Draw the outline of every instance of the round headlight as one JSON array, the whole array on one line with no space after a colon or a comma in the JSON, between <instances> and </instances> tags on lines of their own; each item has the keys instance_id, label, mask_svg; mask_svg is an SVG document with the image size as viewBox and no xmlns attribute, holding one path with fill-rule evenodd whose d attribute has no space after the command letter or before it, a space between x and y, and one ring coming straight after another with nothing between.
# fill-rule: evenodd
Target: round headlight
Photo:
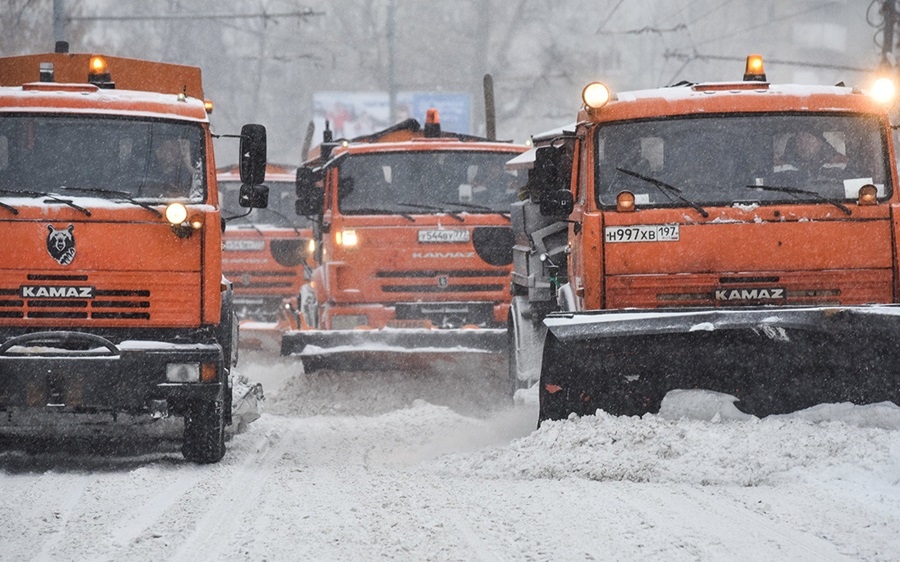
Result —
<instances>
[{"instance_id":1,"label":"round headlight","mask_svg":"<svg viewBox=\"0 0 900 562\"><path fill-rule=\"evenodd\" d=\"M882 77L875 81L871 90L871 94L874 99L880 103L890 103L894 100L895 92L895 85L893 80L886 77Z\"/></svg>"},{"instance_id":2,"label":"round headlight","mask_svg":"<svg viewBox=\"0 0 900 562\"><path fill-rule=\"evenodd\" d=\"M183 223L187 218L188 213L186 207L180 203L172 203L166 207L165 214L166 219L173 225L177 225Z\"/></svg>"},{"instance_id":3,"label":"round headlight","mask_svg":"<svg viewBox=\"0 0 900 562\"><path fill-rule=\"evenodd\" d=\"M609 101L611 96L608 87L599 82L594 82L589 84L583 89L582 96L585 105L590 109L598 109L604 106Z\"/></svg>"}]
</instances>

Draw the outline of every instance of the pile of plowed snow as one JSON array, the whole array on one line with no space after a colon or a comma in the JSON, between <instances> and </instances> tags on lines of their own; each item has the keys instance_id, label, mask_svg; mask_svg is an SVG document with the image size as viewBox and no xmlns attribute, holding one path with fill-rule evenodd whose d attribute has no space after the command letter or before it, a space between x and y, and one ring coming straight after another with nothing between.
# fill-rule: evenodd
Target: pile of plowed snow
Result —
<instances>
[{"instance_id":1,"label":"pile of plowed snow","mask_svg":"<svg viewBox=\"0 0 900 562\"><path fill-rule=\"evenodd\" d=\"M475 475L487 478L556 479L578 478L600 481L614 481L751 486L773 484L782 478L801 479L805 473L829 473L839 480L845 472L870 471L887 485L896 487L900 481L900 409L890 402L858 407L850 404L822 405L789 415L771 416L761 419L750 416L739 420L722 415L723 403L715 393L691 391L682 396L679 405L640 417L614 417L600 411L597 415L543 423L538 430L505 446L482 450L464 455L449 455L435 461L433 466L438 470L457 475Z\"/></svg>"}]
</instances>

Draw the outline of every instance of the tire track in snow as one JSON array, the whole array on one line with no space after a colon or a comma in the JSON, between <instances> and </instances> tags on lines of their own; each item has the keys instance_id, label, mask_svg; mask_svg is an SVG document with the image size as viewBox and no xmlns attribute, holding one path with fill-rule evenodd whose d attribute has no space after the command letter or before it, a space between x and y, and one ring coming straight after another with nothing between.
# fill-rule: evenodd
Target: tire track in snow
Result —
<instances>
[{"instance_id":1,"label":"tire track in snow","mask_svg":"<svg viewBox=\"0 0 900 562\"><path fill-rule=\"evenodd\" d=\"M134 542L168 511L184 496L196 488L198 482L205 476L194 472L179 472L176 481L167 485L162 493L153 493L148 501L135 508L131 511L132 517L125 516L122 520L131 522L116 529L111 538L111 542L118 547L125 547Z\"/></svg>"},{"instance_id":2,"label":"tire track in snow","mask_svg":"<svg viewBox=\"0 0 900 562\"><path fill-rule=\"evenodd\" d=\"M61 540L66 536L65 529L75 509L79 504L91 477L88 475L81 475L77 477L77 485L72 485L67 481L67 492L62 499L59 506L59 511L53 513L57 518L56 528L52 531L53 537L47 540L42 541L40 551L36 553L33 559L38 561L45 560L53 560L51 552Z\"/></svg>"},{"instance_id":3,"label":"tire track in snow","mask_svg":"<svg viewBox=\"0 0 900 562\"><path fill-rule=\"evenodd\" d=\"M218 552L224 543L223 538L231 535L242 526L244 509L255 502L275 470L277 462L290 448L297 448L297 439L298 429L294 427L285 428L277 427L270 429L261 441L266 445L258 448L257 454L248 457L231 475L227 486L217 490L215 500L204 509L205 513L198 517L197 525L170 559L174 561L192 562L203 559L226 558L229 552Z\"/></svg>"}]
</instances>

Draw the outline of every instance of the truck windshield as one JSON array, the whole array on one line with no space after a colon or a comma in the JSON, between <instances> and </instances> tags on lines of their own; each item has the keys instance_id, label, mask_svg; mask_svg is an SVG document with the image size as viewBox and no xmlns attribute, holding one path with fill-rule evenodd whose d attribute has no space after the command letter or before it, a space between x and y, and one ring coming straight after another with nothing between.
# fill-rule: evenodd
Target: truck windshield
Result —
<instances>
[{"instance_id":1,"label":"truck windshield","mask_svg":"<svg viewBox=\"0 0 900 562\"><path fill-rule=\"evenodd\" d=\"M615 206L618 193L632 191L637 206L687 206L686 201L699 205L725 205L806 201L815 203L857 199L859 187L874 183L880 199L891 193L884 123L874 116L803 113L763 114L709 115L611 124L598 127L596 179L598 206ZM661 182L681 191L659 189Z\"/></svg>"},{"instance_id":2,"label":"truck windshield","mask_svg":"<svg viewBox=\"0 0 900 562\"><path fill-rule=\"evenodd\" d=\"M270 188L267 208L255 209L246 216L233 219L228 225L263 225L280 226L292 228L307 228L311 226L310 220L305 217L297 215L295 210L296 192L295 182L268 182L264 183ZM220 181L218 184L223 210L226 216L233 216L244 215L248 210L239 205L238 200L241 183L232 181Z\"/></svg>"},{"instance_id":3,"label":"truck windshield","mask_svg":"<svg viewBox=\"0 0 900 562\"><path fill-rule=\"evenodd\" d=\"M124 194L135 199L184 199L202 202L206 196L204 134L201 125L192 123L115 118L93 115L63 116L0 114L0 188L7 192L22 191L56 192L67 187L67 195L77 194L79 188L92 197L121 198Z\"/></svg>"},{"instance_id":4,"label":"truck windshield","mask_svg":"<svg viewBox=\"0 0 900 562\"><path fill-rule=\"evenodd\" d=\"M430 207L438 211L476 213L508 212L511 203L516 201L519 182L515 171L505 171L504 164L515 154L511 152L437 151L383 153L350 155L341 161L338 192L340 210L347 214L404 214L413 212L407 203Z\"/></svg>"}]
</instances>

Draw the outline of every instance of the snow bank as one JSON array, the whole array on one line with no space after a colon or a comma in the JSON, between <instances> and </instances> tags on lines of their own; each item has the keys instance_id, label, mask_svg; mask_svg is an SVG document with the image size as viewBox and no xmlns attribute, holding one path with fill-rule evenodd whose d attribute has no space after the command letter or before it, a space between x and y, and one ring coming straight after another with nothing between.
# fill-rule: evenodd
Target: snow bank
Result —
<instances>
[{"instance_id":1,"label":"snow bank","mask_svg":"<svg viewBox=\"0 0 900 562\"><path fill-rule=\"evenodd\" d=\"M434 469L453 475L472 475L494 479L571 479L728 486L768 486L785 479L798 479L809 474L832 474L836 478L850 478L859 471L874 472L885 486L893 487L895 496L900 479L900 407L890 403L861 406L847 404L823 405L793 414L760 419L742 414L735 416L722 403L732 406L728 396L692 391L660 414L637 417L613 417L601 411L592 416L543 423L538 430L503 447L482 450L466 455L448 455L433 462Z\"/></svg>"}]
</instances>

